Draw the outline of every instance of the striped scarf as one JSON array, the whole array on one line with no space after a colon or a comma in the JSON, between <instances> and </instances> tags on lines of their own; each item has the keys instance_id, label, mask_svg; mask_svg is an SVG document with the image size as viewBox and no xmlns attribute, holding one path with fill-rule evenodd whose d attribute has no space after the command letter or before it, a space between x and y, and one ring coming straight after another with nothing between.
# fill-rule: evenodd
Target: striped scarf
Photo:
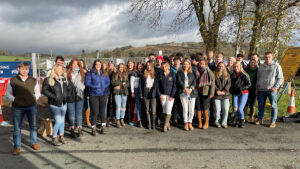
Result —
<instances>
[{"instance_id":1,"label":"striped scarf","mask_svg":"<svg viewBox=\"0 0 300 169\"><path fill-rule=\"evenodd\" d=\"M204 86L211 85L211 79L209 73L209 68L207 68L202 71L203 72L199 79L198 87L202 87ZM201 71L200 69L199 71Z\"/></svg>"}]
</instances>

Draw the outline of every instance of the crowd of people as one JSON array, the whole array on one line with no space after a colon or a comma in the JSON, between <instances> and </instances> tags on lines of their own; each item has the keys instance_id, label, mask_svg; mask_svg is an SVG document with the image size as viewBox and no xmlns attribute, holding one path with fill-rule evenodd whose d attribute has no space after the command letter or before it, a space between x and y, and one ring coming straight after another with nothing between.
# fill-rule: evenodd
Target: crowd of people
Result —
<instances>
[{"instance_id":1,"label":"crowd of people","mask_svg":"<svg viewBox=\"0 0 300 169\"><path fill-rule=\"evenodd\" d=\"M12 112L14 128L13 138L14 142L14 155L19 155L21 143L21 127L24 115L27 115L30 128L30 142L33 149L38 150L36 137L37 133L36 129L37 101L41 94L47 97L50 110L54 118L52 144L58 146L67 142L64 138L65 122L67 122L70 133L73 138L83 136L82 130L83 122L90 127L92 136L97 136L97 125L100 125L100 134L106 133L108 127L114 124L118 128L122 127L136 119L135 126L150 129L156 129L161 128L164 133L171 129L171 124L176 125L182 123L185 131L193 131L195 127L206 130L211 124L218 128L228 128L230 102L231 98L233 117L232 121L233 126L243 128L246 119L262 126L267 96L270 101L272 110L270 128L276 128L277 111L277 92L283 81L283 74L280 65L274 61L274 55L270 52L266 52L263 57L264 62L260 61L258 54L251 54L249 64L243 60L244 56L240 54L235 57L229 57L227 62L224 61L224 56L221 52L215 56L213 51L207 51L205 55L196 53L185 59L182 53L165 57L149 54L147 63L138 62L129 59L126 65L122 63L116 65L112 62L96 59L89 70L83 59L73 59L65 66L63 56L58 56L52 69L43 83L41 91L37 79L28 76L29 66L26 62L19 64L19 73L16 77L12 78L7 86L6 96L12 103ZM258 115L255 119L256 110L255 106L258 98ZM250 113L248 119L248 108Z\"/></svg>"}]
</instances>

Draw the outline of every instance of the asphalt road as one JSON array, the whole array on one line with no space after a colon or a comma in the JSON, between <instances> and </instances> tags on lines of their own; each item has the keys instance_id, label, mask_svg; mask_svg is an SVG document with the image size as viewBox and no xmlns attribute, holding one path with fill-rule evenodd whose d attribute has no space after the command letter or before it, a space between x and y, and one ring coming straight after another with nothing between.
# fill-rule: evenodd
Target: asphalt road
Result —
<instances>
[{"instance_id":1,"label":"asphalt road","mask_svg":"<svg viewBox=\"0 0 300 169\"><path fill-rule=\"evenodd\" d=\"M57 147L51 145L48 137L45 138L39 137L38 142L41 147L41 151L35 151L30 148L28 126L24 124L23 131L21 154L15 157L11 153L13 149L12 138L13 126L5 127L0 127L0 169L21 168L28 168L32 169L39 168L54 168L58 169L71 168L132 168L141 169L148 168L152 169L157 168L208 168L235 169L252 168L271 169L282 168L287 169L300 168L300 124L292 123L294 124L278 123L276 129L270 129L264 126L256 126L252 124L246 124L244 129L230 127L227 129L211 127L206 131L198 129L192 131L184 131L180 128L173 127L167 134L157 130L150 130L128 126L118 129L114 127L109 127L107 134L94 136L91 136L89 128L84 128L84 136L76 139L71 139L66 131L67 144Z\"/></svg>"}]
</instances>

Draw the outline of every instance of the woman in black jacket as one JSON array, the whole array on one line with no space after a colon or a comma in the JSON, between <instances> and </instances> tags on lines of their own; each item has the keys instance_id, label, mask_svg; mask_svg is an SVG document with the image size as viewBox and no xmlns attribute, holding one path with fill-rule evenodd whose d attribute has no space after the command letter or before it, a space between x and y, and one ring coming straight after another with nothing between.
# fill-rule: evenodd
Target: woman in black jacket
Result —
<instances>
[{"instance_id":1,"label":"woman in black jacket","mask_svg":"<svg viewBox=\"0 0 300 169\"><path fill-rule=\"evenodd\" d=\"M231 84L230 93L232 94L233 108L235 116L235 120L236 120L235 126L238 126L242 128L244 127L244 108L246 104L248 97L248 90L251 85L250 79L248 74L244 71L240 62L235 62L233 66L234 71L232 75L231 73Z\"/></svg>"},{"instance_id":2,"label":"woman in black jacket","mask_svg":"<svg viewBox=\"0 0 300 169\"><path fill-rule=\"evenodd\" d=\"M62 66L57 64L53 66L50 76L45 79L43 83L42 92L44 95L48 97L48 101L50 110L53 115L54 115L55 123L53 129L52 144L58 146L62 144L62 143L65 144L66 142L64 138L65 115L66 113L67 107L66 100L70 92L68 88L68 84L67 79ZM57 135L59 131L59 140L57 139Z\"/></svg>"},{"instance_id":3,"label":"woman in black jacket","mask_svg":"<svg viewBox=\"0 0 300 169\"><path fill-rule=\"evenodd\" d=\"M177 73L177 78L176 76L177 82L177 93L179 94L183 109L183 114L184 124L185 122L184 128L187 132L189 130L194 130L192 123L195 110L195 101L198 94L196 87L196 78L193 73L192 70L191 64L189 60L184 60L184 61L182 65L182 69Z\"/></svg>"},{"instance_id":4,"label":"woman in black jacket","mask_svg":"<svg viewBox=\"0 0 300 169\"><path fill-rule=\"evenodd\" d=\"M157 94L160 98L162 107L163 108L163 112L165 115L164 131L165 132L168 130L170 130L170 125L169 121L171 116L172 109L176 92L176 74L170 71L170 67L169 63L165 62L163 62L162 65L162 72L159 73L158 81Z\"/></svg>"},{"instance_id":5,"label":"woman in black jacket","mask_svg":"<svg viewBox=\"0 0 300 169\"><path fill-rule=\"evenodd\" d=\"M220 128L221 126L222 124L222 127L227 128L227 121L230 104L230 103L229 99L230 95L229 91L231 84L230 74L227 72L225 63L224 62L220 62L217 66L217 68L215 72L215 92L214 101L216 109L216 118L215 123L216 127ZM221 125L219 123L221 111L222 111Z\"/></svg>"},{"instance_id":6,"label":"woman in black jacket","mask_svg":"<svg viewBox=\"0 0 300 169\"><path fill-rule=\"evenodd\" d=\"M147 118L148 129L154 129L156 124L156 92L157 88L156 83L157 78L156 78L154 65L152 61L148 61L146 64L146 68L144 72L143 76L140 77L140 84L139 82L140 88L139 86L141 98L142 100L143 98L146 109L145 112L146 112ZM151 110L152 115L152 119L151 121L150 112L150 108Z\"/></svg>"}]
</instances>

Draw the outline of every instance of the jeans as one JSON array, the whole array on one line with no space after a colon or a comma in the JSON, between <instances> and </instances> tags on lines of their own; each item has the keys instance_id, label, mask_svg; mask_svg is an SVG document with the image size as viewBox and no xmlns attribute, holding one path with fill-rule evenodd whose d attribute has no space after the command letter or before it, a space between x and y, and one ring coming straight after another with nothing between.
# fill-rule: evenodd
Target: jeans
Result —
<instances>
[{"instance_id":1,"label":"jeans","mask_svg":"<svg viewBox=\"0 0 300 169\"><path fill-rule=\"evenodd\" d=\"M127 100L127 96L125 95L116 95L114 96L116 107L116 120L124 119L125 115L126 107Z\"/></svg>"},{"instance_id":2,"label":"jeans","mask_svg":"<svg viewBox=\"0 0 300 169\"><path fill-rule=\"evenodd\" d=\"M261 120L263 119L264 115L266 100L268 96L270 102L272 111L271 112L271 122L276 122L278 110L277 105L277 92L271 93L271 91L258 91L258 102L259 108L258 119Z\"/></svg>"},{"instance_id":3,"label":"jeans","mask_svg":"<svg viewBox=\"0 0 300 169\"><path fill-rule=\"evenodd\" d=\"M75 116L76 114L77 121L77 125L78 127L82 127L82 110L84 101L82 100L80 101L76 101L72 103L67 103L67 109L69 124L70 127L74 127L75 120Z\"/></svg>"},{"instance_id":4,"label":"jeans","mask_svg":"<svg viewBox=\"0 0 300 169\"><path fill-rule=\"evenodd\" d=\"M229 99L214 99L216 111L216 117L215 124L219 124L221 110L222 112L222 117L221 124L223 125L227 125L227 121L229 109L230 103Z\"/></svg>"},{"instance_id":5,"label":"jeans","mask_svg":"<svg viewBox=\"0 0 300 169\"><path fill-rule=\"evenodd\" d=\"M141 100L140 95L139 88L134 88L134 92L135 96L134 101L135 99L135 106L136 114L139 122L141 118Z\"/></svg>"},{"instance_id":6,"label":"jeans","mask_svg":"<svg viewBox=\"0 0 300 169\"><path fill-rule=\"evenodd\" d=\"M164 97L163 101L162 99L161 101L163 112L164 114L171 115L172 111L173 104L175 99L173 98L174 99L170 101L169 98L171 97L167 95L160 95Z\"/></svg>"},{"instance_id":7,"label":"jeans","mask_svg":"<svg viewBox=\"0 0 300 169\"><path fill-rule=\"evenodd\" d=\"M53 137L57 137L57 134L59 130L59 134L62 135L64 134L65 120L65 116L67 109L67 104L65 104L59 107L54 105L51 105L50 103L49 107L52 114L53 113L55 121L55 123L53 129Z\"/></svg>"},{"instance_id":8,"label":"jeans","mask_svg":"<svg viewBox=\"0 0 300 169\"><path fill-rule=\"evenodd\" d=\"M37 109L36 105L32 105L34 106L23 107L25 108L14 107L13 105L12 110L13 122L14 126L13 139L14 143L14 147L21 147L21 131L23 119L25 114L27 115L29 125L30 129L30 144L35 144L37 141L36 136L37 138L37 130L36 123Z\"/></svg>"},{"instance_id":9,"label":"jeans","mask_svg":"<svg viewBox=\"0 0 300 169\"><path fill-rule=\"evenodd\" d=\"M186 95L181 93L180 98L182 104L183 110L183 117L184 123L192 123L192 121L194 116L195 104L196 98L191 98L190 102L189 100L188 100Z\"/></svg>"},{"instance_id":10,"label":"jeans","mask_svg":"<svg viewBox=\"0 0 300 169\"><path fill-rule=\"evenodd\" d=\"M105 125L106 123L105 109L107 105L107 96L105 95L103 96L90 96L90 104L92 115L92 119L91 123L93 127L94 126L96 125L97 118L100 113L100 116L102 125Z\"/></svg>"},{"instance_id":11,"label":"jeans","mask_svg":"<svg viewBox=\"0 0 300 169\"><path fill-rule=\"evenodd\" d=\"M150 107L151 105L151 110L152 114L156 114L157 105L156 107L157 103L156 105L156 98L149 99L145 97L144 99L146 110L145 112L148 113L150 112Z\"/></svg>"},{"instance_id":12,"label":"jeans","mask_svg":"<svg viewBox=\"0 0 300 169\"><path fill-rule=\"evenodd\" d=\"M234 94L232 95L233 99L232 98L233 102L233 108L235 116L235 118L240 119L244 119L244 108L246 104L248 97L248 93L244 93L246 94L242 94L238 95Z\"/></svg>"}]
</instances>

